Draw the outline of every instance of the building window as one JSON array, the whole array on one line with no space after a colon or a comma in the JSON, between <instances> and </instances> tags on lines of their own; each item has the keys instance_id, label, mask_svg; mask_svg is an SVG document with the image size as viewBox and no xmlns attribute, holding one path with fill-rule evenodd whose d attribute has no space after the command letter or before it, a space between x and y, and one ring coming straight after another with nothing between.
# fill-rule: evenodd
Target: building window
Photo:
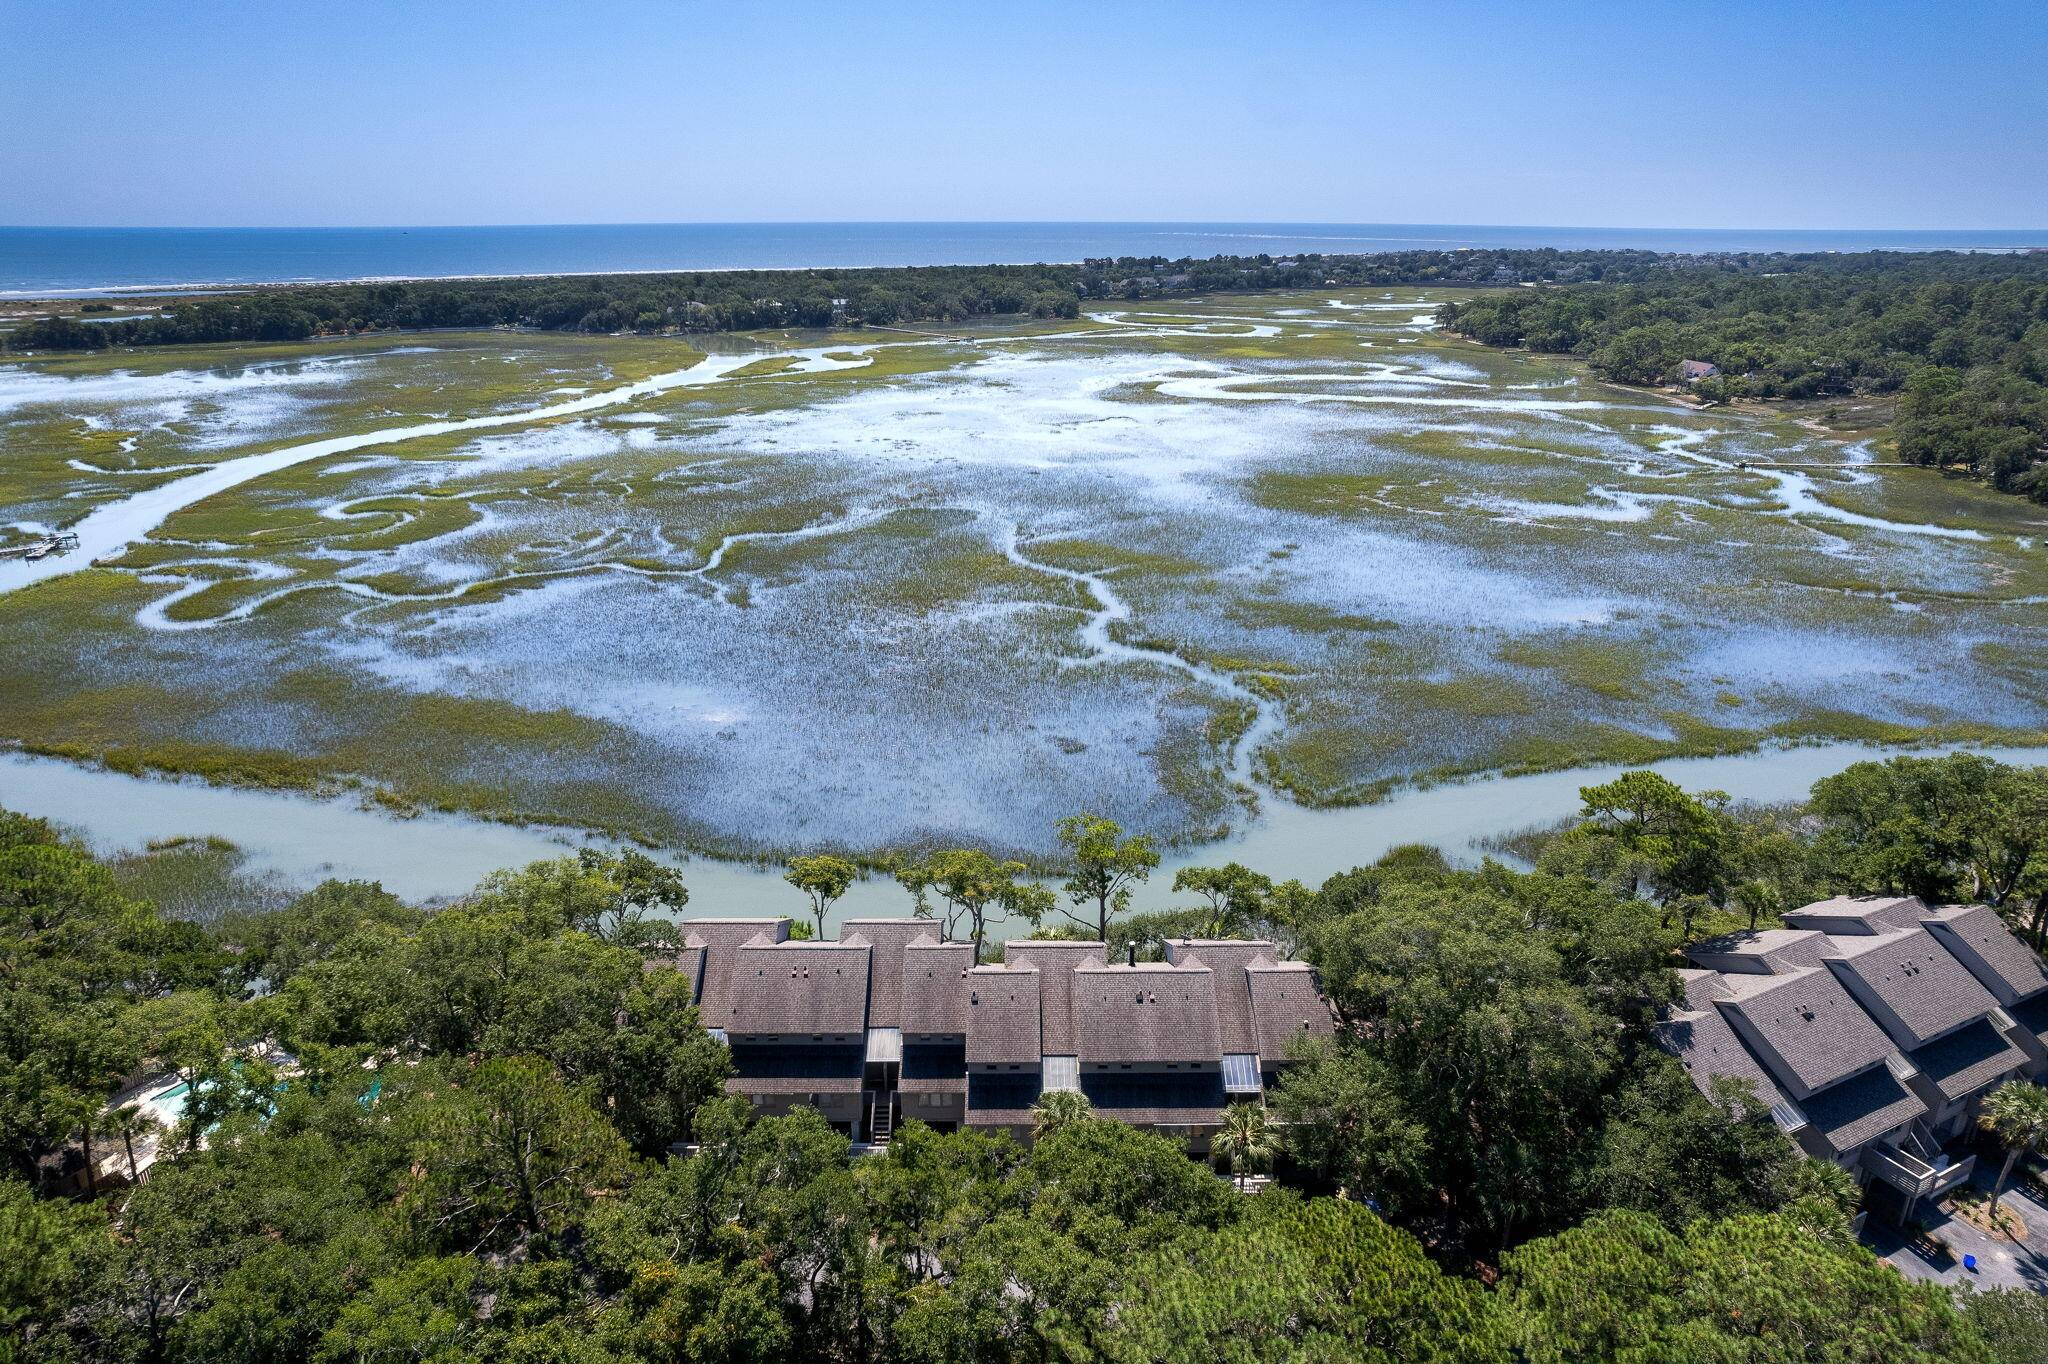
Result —
<instances>
[{"instance_id":1,"label":"building window","mask_svg":"<svg viewBox=\"0 0 2048 1364\"><path fill-rule=\"evenodd\" d=\"M1221 1059L1221 1071L1223 1084L1227 1093L1259 1093L1261 1088L1257 1054L1238 1054L1226 1054Z\"/></svg>"}]
</instances>

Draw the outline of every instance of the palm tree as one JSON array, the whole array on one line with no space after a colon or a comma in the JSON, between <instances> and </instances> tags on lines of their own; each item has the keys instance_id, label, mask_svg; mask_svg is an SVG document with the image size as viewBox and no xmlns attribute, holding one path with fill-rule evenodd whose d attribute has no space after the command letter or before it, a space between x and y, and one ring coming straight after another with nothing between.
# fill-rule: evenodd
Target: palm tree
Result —
<instances>
[{"instance_id":1,"label":"palm tree","mask_svg":"<svg viewBox=\"0 0 2048 1364\"><path fill-rule=\"evenodd\" d=\"M1033 1140L1041 1139L1065 1127L1089 1118L1092 1114L1092 1104L1084 1094L1074 1091L1047 1091L1042 1093L1033 1105L1034 1124Z\"/></svg>"},{"instance_id":2,"label":"palm tree","mask_svg":"<svg viewBox=\"0 0 2048 1364\"><path fill-rule=\"evenodd\" d=\"M1212 1141L1212 1150L1228 1162L1235 1182L1242 1191L1245 1172L1256 1172L1270 1164L1279 1151L1278 1135L1269 1124L1264 1106L1251 1101L1230 1105L1224 1112L1221 1125Z\"/></svg>"},{"instance_id":3,"label":"palm tree","mask_svg":"<svg viewBox=\"0 0 2048 1364\"><path fill-rule=\"evenodd\" d=\"M153 1113L137 1105L130 1104L114 1110L108 1115L107 1128L110 1135L116 1136L123 1142L132 1184L139 1183L139 1170L134 1141L139 1137L146 1138L163 1130L163 1124Z\"/></svg>"},{"instance_id":4,"label":"palm tree","mask_svg":"<svg viewBox=\"0 0 2048 1364\"><path fill-rule=\"evenodd\" d=\"M85 1113L82 1125L82 1149L88 1194L95 1197L98 1193L96 1164L93 1152L93 1140L95 1123L97 1116L95 1109L89 1106Z\"/></svg>"},{"instance_id":5,"label":"palm tree","mask_svg":"<svg viewBox=\"0 0 2048 1364\"><path fill-rule=\"evenodd\" d=\"M1990 1206L1991 1221L1995 1227L1998 1199L2014 1165L2022 1153L2038 1153L2048 1141L2048 1091L2032 1083L2021 1081L2008 1081L1986 1097L1978 1119L1979 1125L2006 1148L2006 1158L1993 1190Z\"/></svg>"},{"instance_id":6,"label":"palm tree","mask_svg":"<svg viewBox=\"0 0 2048 1364\"><path fill-rule=\"evenodd\" d=\"M1857 1243L1852 1220L1863 1191L1849 1172L1833 1162L1809 1157L1800 1160L1788 1173L1777 1191L1785 1204L1781 1212L1811 1238L1845 1251Z\"/></svg>"}]
</instances>

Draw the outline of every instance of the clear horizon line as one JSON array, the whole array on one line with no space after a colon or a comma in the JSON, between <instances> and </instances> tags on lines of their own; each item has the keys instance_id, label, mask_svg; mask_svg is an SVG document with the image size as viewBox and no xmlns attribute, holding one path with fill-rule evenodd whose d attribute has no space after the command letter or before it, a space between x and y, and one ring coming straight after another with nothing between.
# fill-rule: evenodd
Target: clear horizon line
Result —
<instances>
[{"instance_id":1,"label":"clear horizon line","mask_svg":"<svg viewBox=\"0 0 2048 1364\"><path fill-rule=\"evenodd\" d=\"M1844 225L1801 227L1745 225L1593 224L1261 219L1020 219L903 218L899 219L662 219L559 222L236 224L0 224L0 232L63 231L457 231L487 229L543 229L630 227L918 226L1014 227L1019 226L1147 227L1467 228L1497 230L1604 232L1668 232L1820 234L1849 232L1899 234L1934 233L1942 234L2048 232L2048 225L1945 227L1941 226L1879 227Z\"/></svg>"}]
</instances>

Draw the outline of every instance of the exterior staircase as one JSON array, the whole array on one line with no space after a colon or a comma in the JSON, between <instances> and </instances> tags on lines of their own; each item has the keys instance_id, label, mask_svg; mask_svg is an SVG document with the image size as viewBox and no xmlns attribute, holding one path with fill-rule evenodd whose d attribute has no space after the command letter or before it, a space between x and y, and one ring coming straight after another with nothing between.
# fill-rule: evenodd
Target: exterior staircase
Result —
<instances>
[{"instance_id":1,"label":"exterior staircase","mask_svg":"<svg viewBox=\"0 0 2048 1364\"><path fill-rule=\"evenodd\" d=\"M893 1132L893 1112L895 1105L895 1096L889 1092L877 1096L873 1108L870 1144L877 1147L887 1147Z\"/></svg>"}]
</instances>

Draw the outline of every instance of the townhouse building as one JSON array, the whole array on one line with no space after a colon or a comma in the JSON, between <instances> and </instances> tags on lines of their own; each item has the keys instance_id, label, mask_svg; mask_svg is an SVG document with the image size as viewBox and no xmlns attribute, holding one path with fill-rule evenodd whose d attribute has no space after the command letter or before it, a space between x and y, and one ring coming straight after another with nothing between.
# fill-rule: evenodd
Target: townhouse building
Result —
<instances>
[{"instance_id":1,"label":"townhouse building","mask_svg":"<svg viewBox=\"0 0 2048 1364\"><path fill-rule=\"evenodd\" d=\"M1898 1216L1969 1178L1975 1158L1961 1151L1986 1094L2009 1079L2048 1072L2048 969L1988 905L1930 908L1914 897L1843 896L1784 914L1783 927L1730 934L1691 946L1682 979L1684 998L1658 1026L1659 1039L1710 1098L1721 1098L1730 1084L1753 1094L1803 1150L1880 1184Z\"/></svg>"},{"instance_id":2,"label":"townhouse building","mask_svg":"<svg viewBox=\"0 0 2048 1364\"><path fill-rule=\"evenodd\" d=\"M769 1115L807 1104L859 1142L886 1142L899 1122L915 1117L941 1130L1002 1129L1027 1137L1040 1094L1064 1090L1083 1093L1099 1114L1183 1137L1201 1153L1230 1101L1260 1100L1298 1038L1332 1036L1334 1017L1311 968L1256 940L1178 940L1167 944L1165 961L1110 960L1105 943L1020 939L1003 944L1000 962L976 965L970 944L941 941L935 923L921 918L848 919L834 941L791 940L789 919L698 919L680 924L684 945L671 964L691 982L705 1026L730 1046L735 1073L727 1086Z\"/></svg>"}]
</instances>

